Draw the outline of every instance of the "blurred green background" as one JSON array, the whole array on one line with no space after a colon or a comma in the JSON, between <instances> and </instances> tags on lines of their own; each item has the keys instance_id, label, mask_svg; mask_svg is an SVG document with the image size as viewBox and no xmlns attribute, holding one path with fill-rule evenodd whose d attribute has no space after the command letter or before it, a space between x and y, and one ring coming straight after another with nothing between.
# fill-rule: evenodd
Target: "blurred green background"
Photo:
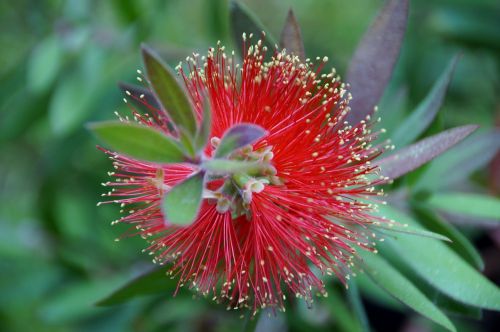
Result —
<instances>
[{"instance_id":1,"label":"blurred green background","mask_svg":"<svg viewBox=\"0 0 500 332\"><path fill-rule=\"evenodd\" d=\"M114 241L126 228L118 226L111 228L108 223L118 217L118 208L111 206L96 207L111 163L95 147L96 142L83 126L86 121L114 118L113 112L124 108L116 81L134 82L136 69L140 68L139 45L143 40L156 47L171 64L176 64L192 51L202 52L219 40L231 47L226 0L118 0L105 0L0 1L0 331L181 331L200 330L233 331L241 328L240 312L226 313L223 306L217 307L184 295L174 299L165 294L110 308L97 307L93 304L132 277L152 267L150 259L139 251L145 246L141 239ZM480 124L484 128L492 128L500 111L500 3L496 0L412 0L409 26L400 60L388 91L380 107L385 127L390 131L423 98L452 56L460 51L462 55L447 97L433 130L470 123ZM383 2L379 0L249 0L245 2L275 36L279 36L288 8L292 6L301 25L308 57L328 55L340 74L344 73L354 48ZM342 311L333 298L309 311L298 303L297 315L285 323L282 316L270 323L275 329L301 330L313 328L317 330L346 330L334 317ZM396 316L401 323L396 329L408 331L411 325L430 330L438 328L405 312ZM479 184L488 187L488 178L485 170L475 175ZM465 322L463 328L488 329ZM374 302L372 310L384 311Z\"/></svg>"}]
</instances>

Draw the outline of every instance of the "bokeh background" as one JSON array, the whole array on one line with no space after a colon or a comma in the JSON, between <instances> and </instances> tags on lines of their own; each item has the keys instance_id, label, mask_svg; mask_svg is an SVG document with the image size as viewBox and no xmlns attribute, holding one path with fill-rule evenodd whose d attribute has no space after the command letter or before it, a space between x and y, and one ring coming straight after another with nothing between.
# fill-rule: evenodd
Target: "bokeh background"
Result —
<instances>
[{"instance_id":1,"label":"bokeh background","mask_svg":"<svg viewBox=\"0 0 500 332\"><path fill-rule=\"evenodd\" d=\"M166 292L113 307L96 307L95 303L131 278L153 267L150 259L139 251L145 246L141 239L114 240L125 230L119 226L110 227L109 222L119 217L117 206L96 206L111 166L105 155L95 149L96 141L83 127L87 121L114 118L113 112L124 108L116 81L134 82L136 69L140 68L139 44L145 41L157 48L171 64L175 65L192 51L202 52L219 40L232 48L226 0L88 0L0 1L0 331L238 331L243 325L239 312L228 312L203 300L192 300L189 294L173 299ZM444 105L430 132L470 123L480 124L484 130L493 127L500 111L500 3L496 0L411 0L409 26L402 53L390 86L380 106L380 113L389 132L423 98L453 55L462 53ZM383 0L246 0L246 4L274 34L278 36L289 7L293 7L301 25L308 57L328 55L340 74L345 73L348 62L361 36L383 4ZM350 313L343 293L337 285L332 286L339 291L310 310L300 303L293 304L293 314L260 323L261 330L319 330L352 331L349 326ZM440 331L437 327L400 306L384 304L375 297L363 298L373 327L379 331ZM499 282L499 268L491 256L499 258L500 232L499 227L459 225L480 249L486 261L486 276ZM460 318L457 325L460 331L492 330L497 318L486 312L482 323ZM472 174L474 184L498 196L491 175L495 169L490 165Z\"/></svg>"}]
</instances>

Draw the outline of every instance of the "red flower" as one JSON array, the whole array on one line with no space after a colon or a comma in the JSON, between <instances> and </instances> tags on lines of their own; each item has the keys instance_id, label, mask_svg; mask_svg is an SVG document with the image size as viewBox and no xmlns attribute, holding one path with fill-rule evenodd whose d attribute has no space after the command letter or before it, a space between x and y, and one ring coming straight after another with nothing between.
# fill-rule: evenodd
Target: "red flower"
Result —
<instances>
[{"instance_id":1,"label":"red flower","mask_svg":"<svg viewBox=\"0 0 500 332\"><path fill-rule=\"evenodd\" d=\"M227 300L229 307L249 307L255 311L266 306L283 308L287 293L311 301L314 290L326 296L326 291L320 278L322 274L335 275L344 283L351 273L356 247L374 250L369 227L378 220L370 215L372 208L369 198L380 194L373 187L380 179L370 161L382 151L370 143L376 135L371 133L369 120L352 127L345 122L349 97L334 70L321 74L326 58L317 60L317 66L308 60L304 63L294 56L278 51L269 62L264 61L266 49L259 44L248 48L242 65L237 65L234 55L226 56L223 46L210 50L205 58L195 55L187 61L187 70L178 66L200 121L204 102L209 101L212 114L211 142L204 150L209 158L226 130L239 123L257 124L269 133L253 144L233 153L230 158L269 162L269 167L256 173L214 178L208 182L201 209L196 220L189 226L166 225L160 206L161 197L174 185L193 173L194 167L185 164L163 165L144 162L106 151L114 161L115 180L106 184L114 188L108 195L124 207L126 215L115 222L132 224L138 230L132 232L149 240L147 251L154 255L154 262L170 265L169 274L179 279L179 286L186 285L217 300ZM147 116L134 112L138 121L171 135L166 115L139 97L133 95L151 110Z\"/></svg>"}]
</instances>

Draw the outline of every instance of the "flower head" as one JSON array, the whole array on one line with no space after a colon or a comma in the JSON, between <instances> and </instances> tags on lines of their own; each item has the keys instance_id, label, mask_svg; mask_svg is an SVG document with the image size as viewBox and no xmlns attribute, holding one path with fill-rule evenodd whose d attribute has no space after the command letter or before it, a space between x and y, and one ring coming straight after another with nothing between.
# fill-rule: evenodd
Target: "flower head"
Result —
<instances>
[{"instance_id":1,"label":"flower head","mask_svg":"<svg viewBox=\"0 0 500 332\"><path fill-rule=\"evenodd\" d=\"M194 55L176 68L183 80L198 123L204 122L204 109L210 108L211 120L207 143L199 156L186 162L164 164L143 161L103 149L113 160L114 180L105 184L114 188L108 194L114 202L121 204L125 215L115 222L133 225L138 230L131 232L147 239L150 244L147 249L153 256L156 263L169 265L169 274L179 279L179 286L186 285L216 300L227 300L229 308L248 307L255 311L268 306L283 308L287 294L311 301L314 293L326 294L321 278L322 274L334 275L344 283L349 278L358 249L373 250L373 233L369 228L380 220L371 215L374 205L372 198L381 194L374 187L381 179L371 161L381 153L382 149L371 144L376 135L372 133L370 117L353 127L345 121L350 97L334 70L324 71L327 58L303 61L285 51L275 51L270 60L265 60L269 51L259 42L246 48L243 63L238 64L234 54L226 54L223 45L210 49L207 56ZM162 206L162 200L177 185L193 175L200 174L204 182L201 207L190 225L178 225L171 223ZM167 113L143 95L129 93L131 98L147 107L147 113L134 112L135 119L145 126L156 129L169 137L182 139L182 134L173 126ZM218 154L227 162L240 162L256 166L228 171L206 166ZM249 139L233 149L221 153L225 138L232 135ZM250 140L246 131L257 132L259 127L263 131Z\"/></svg>"}]
</instances>

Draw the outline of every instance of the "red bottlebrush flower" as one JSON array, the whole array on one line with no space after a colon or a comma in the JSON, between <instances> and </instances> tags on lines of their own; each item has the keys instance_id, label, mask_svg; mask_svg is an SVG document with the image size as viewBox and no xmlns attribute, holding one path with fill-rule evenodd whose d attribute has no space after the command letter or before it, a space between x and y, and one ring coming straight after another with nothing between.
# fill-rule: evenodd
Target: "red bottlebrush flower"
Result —
<instances>
[{"instance_id":1,"label":"red bottlebrush flower","mask_svg":"<svg viewBox=\"0 0 500 332\"><path fill-rule=\"evenodd\" d=\"M169 265L169 274L179 279L179 286L186 285L216 300L227 300L229 307L248 307L255 311L267 306L283 308L287 293L311 301L313 292L326 293L321 278L322 274L334 275L344 283L349 278L358 247L374 251L370 226L380 220L371 216L373 197L381 194L373 188L381 178L370 161L381 153L381 149L370 144L375 136L368 120L351 127L344 119L349 110L348 101L350 97L334 71L321 73L328 58L317 59L317 66L308 60L301 62L298 57L276 51L270 61L264 60L266 51L260 42L256 45L248 47L242 65L237 64L234 55L226 55L223 48L210 49L206 57L192 56L185 67L177 66L196 112L197 120L201 121L204 106L209 106L212 114L210 142L204 149L204 158L211 158L226 130L238 124L255 124L267 130L266 136L230 154L228 159L253 161L268 165L256 171L208 177L201 207L196 220L188 226L170 224L161 210L161 199L172 187L197 170L190 164L161 164L144 162L105 150L112 158L115 169L113 181L105 184L114 188L108 195L124 207L125 216L114 222L131 224L138 229L133 232L149 240L150 244L146 250L153 254L156 263ZM166 114L142 96L131 97L147 106L150 112L146 115L133 111L137 120L147 126L155 128L170 136L174 135Z\"/></svg>"}]
</instances>

